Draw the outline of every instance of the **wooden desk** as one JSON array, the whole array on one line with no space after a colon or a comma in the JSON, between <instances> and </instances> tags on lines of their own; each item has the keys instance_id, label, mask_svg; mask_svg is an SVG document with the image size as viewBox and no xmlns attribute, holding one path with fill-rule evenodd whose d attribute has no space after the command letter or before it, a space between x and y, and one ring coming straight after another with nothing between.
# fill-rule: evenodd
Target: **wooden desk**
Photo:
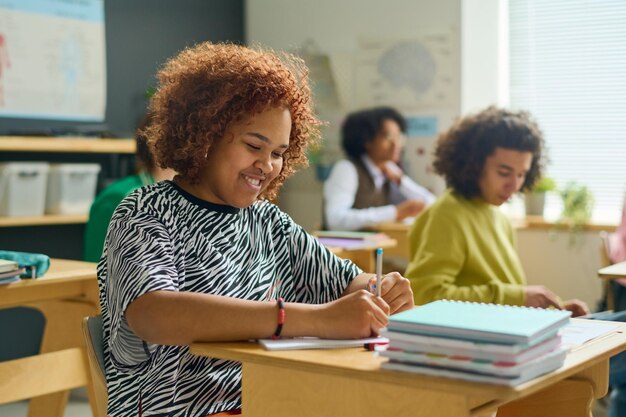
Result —
<instances>
[{"instance_id":1,"label":"wooden desk","mask_svg":"<svg viewBox=\"0 0 626 417\"><path fill-rule=\"evenodd\" d=\"M294 417L352 416L367 417L398 416L459 417L484 416L498 410L498 417L537 417L541 416L564 417L589 417L592 399L603 397L608 391L608 358L626 349L626 325L622 324L616 332L586 344L569 353L563 366L557 370L514 388L406 373L381 370L379 365L386 360L362 349L308 350L304 351L266 351L254 343L199 343L191 345L191 352L198 355L238 361L243 363L242 399L244 415L259 417Z\"/></svg>"},{"instance_id":2,"label":"wooden desk","mask_svg":"<svg viewBox=\"0 0 626 417\"><path fill-rule=\"evenodd\" d=\"M598 272L598 277L605 279L621 279L626 278L626 261L618 263L602 268Z\"/></svg>"},{"instance_id":3,"label":"wooden desk","mask_svg":"<svg viewBox=\"0 0 626 417\"><path fill-rule=\"evenodd\" d=\"M364 271L372 273L375 272L375 250L378 248L383 248L387 254L389 250L393 250L396 246L398 242L394 239L388 239L374 243L368 247L356 249L346 249L339 247L327 246L334 254L342 258L351 260L355 264Z\"/></svg>"},{"instance_id":4,"label":"wooden desk","mask_svg":"<svg viewBox=\"0 0 626 417\"><path fill-rule=\"evenodd\" d=\"M30 398L29 417L63 417L70 389L87 385L92 408L95 416L95 404L81 329L82 317L99 313L98 289L96 275L96 264L86 262L52 259L49 270L44 277L36 279L26 279L16 283L0 286L0 308L23 306L40 310L46 316L46 325L39 355L2 362L0 362L0 403L7 403Z\"/></svg>"}]
</instances>

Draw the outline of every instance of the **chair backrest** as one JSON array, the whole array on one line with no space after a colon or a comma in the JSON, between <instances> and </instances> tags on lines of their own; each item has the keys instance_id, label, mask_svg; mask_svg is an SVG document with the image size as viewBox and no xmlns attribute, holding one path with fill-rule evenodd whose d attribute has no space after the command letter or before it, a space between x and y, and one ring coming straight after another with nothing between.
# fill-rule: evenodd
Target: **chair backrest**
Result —
<instances>
[{"instance_id":1,"label":"chair backrest","mask_svg":"<svg viewBox=\"0 0 626 417\"><path fill-rule=\"evenodd\" d=\"M93 389L93 394L97 406L97 410L91 410L99 417L107 417L107 388L105 374L103 348L103 325L101 316L90 316L83 319L82 327L87 353Z\"/></svg>"},{"instance_id":2,"label":"chair backrest","mask_svg":"<svg viewBox=\"0 0 626 417\"><path fill-rule=\"evenodd\" d=\"M600 231L600 245L601 243L600 251L601 267L611 266L613 263L610 258L610 244L609 233L605 231ZM609 280L605 279L603 285L603 298L599 305L600 309L614 310L615 306L615 298L613 292L612 284Z\"/></svg>"},{"instance_id":3,"label":"chair backrest","mask_svg":"<svg viewBox=\"0 0 626 417\"><path fill-rule=\"evenodd\" d=\"M610 258L610 244L609 233L605 231L601 231L600 234L601 245L600 249L601 261L601 267L609 266L613 263Z\"/></svg>"}]
</instances>

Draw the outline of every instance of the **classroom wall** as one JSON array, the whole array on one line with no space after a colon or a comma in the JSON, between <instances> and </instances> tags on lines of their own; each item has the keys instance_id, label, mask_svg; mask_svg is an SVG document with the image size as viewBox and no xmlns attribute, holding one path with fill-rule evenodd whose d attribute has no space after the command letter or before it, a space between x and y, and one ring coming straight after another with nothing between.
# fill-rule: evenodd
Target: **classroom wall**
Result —
<instances>
[{"instance_id":1,"label":"classroom wall","mask_svg":"<svg viewBox=\"0 0 626 417\"><path fill-rule=\"evenodd\" d=\"M508 47L506 27L501 18L508 13L506 1L496 0L466 0L460 3L461 11L461 114L477 111L490 105L506 105L508 101L507 87L508 83Z\"/></svg>"},{"instance_id":2,"label":"classroom wall","mask_svg":"<svg viewBox=\"0 0 626 417\"><path fill-rule=\"evenodd\" d=\"M202 41L231 41L240 43L244 42L244 23L243 0L187 0L175 3L168 0L105 0L107 74L107 89L106 126L115 136L132 137L138 122L145 113L148 100L145 94L146 87L155 85L154 75L158 67L167 59L186 47ZM0 247L13 250L40 252L59 258L82 259L84 225L55 225L51 226L29 226L0 229ZM37 160L56 162L80 162L99 163L104 168L99 178L107 180L132 173L132 158L103 154L80 154L13 152L0 154L0 161ZM73 123L19 119L0 119L0 131L11 130L35 130L53 127L67 127Z\"/></svg>"},{"instance_id":3,"label":"classroom wall","mask_svg":"<svg viewBox=\"0 0 626 417\"><path fill-rule=\"evenodd\" d=\"M424 0L398 0L390 2L350 0L342 1L322 0L313 2L280 0L255 0L246 2L245 15L246 41L251 44L256 42L278 49L293 49L308 43L320 52L350 55L356 51L360 40L368 38L394 39L411 38L450 29L455 30L457 38L460 19L460 0L444 0L436 2ZM298 173L286 183L280 195L279 205L308 230L313 230L321 224L321 203L322 187L312 167ZM445 111L444 119L448 120L459 112L460 104L458 98L459 92L455 91L455 98ZM453 57L454 66L458 66L458 54ZM334 159L340 159L342 155L337 146L337 154ZM454 72L457 79L459 70L455 67ZM333 137L324 137L327 142ZM339 120L333 120L337 125Z\"/></svg>"},{"instance_id":4,"label":"classroom wall","mask_svg":"<svg viewBox=\"0 0 626 417\"><path fill-rule=\"evenodd\" d=\"M540 285L545 285L556 293L564 300L575 298L585 301L593 311L602 294L602 282L597 276L597 271L601 266L601 241L598 232L584 232L574 235L566 231L523 229L518 231L518 244L520 257L526 273L529 284Z\"/></svg>"},{"instance_id":5,"label":"classroom wall","mask_svg":"<svg viewBox=\"0 0 626 417\"><path fill-rule=\"evenodd\" d=\"M168 0L106 0L104 4L105 8L105 32L107 71L107 99L105 128L112 134L123 137L132 137L137 124L145 112L147 101L145 94L147 88L155 85L154 75L157 68L169 57L174 55L183 48L204 40L242 42L244 30L243 21L243 0L187 0L179 2ZM61 129L94 124L18 119L0 119L1 131L42 131L50 128Z\"/></svg>"},{"instance_id":6,"label":"classroom wall","mask_svg":"<svg viewBox=\"0 0 626 417\"><path fill-rule=\"evenodd\" d=\"M457 26L460 36L459 60L460 64L460 97L458 105L458 114L475 111L492 104L503 105L507 103L506 85L508 81L506 62L500 58L507 56L506 32L499 18L507 13L506 3L498 0L447 0L438 2L402 0L389 2L349 0L338 2L327 0L312 2L280 0L255 0L246 2L245 18L246 38L248 42L258 42L279 49L289 49L311 38L321 50L354 50L359 37L365 35L382 36L409 36L446 26ZM600 267L598 233L591 232L580 235L575 245L570 245L568 233L542 230L518 230L518 239L520 256L530 283L546 285L565 298L579 298L594 306L601 293L601 285L594 272ZM320 224L322 187L312 168L302 171L287 182L280 196L279 205L308 230L313 230Z\"/></svg>"}]
</instances>

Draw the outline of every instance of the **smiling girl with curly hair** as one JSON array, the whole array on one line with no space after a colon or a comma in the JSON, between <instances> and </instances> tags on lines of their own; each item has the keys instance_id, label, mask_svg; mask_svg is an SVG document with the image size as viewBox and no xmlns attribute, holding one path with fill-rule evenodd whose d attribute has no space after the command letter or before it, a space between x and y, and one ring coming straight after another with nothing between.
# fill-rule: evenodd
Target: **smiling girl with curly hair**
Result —
<instances>
[{"instance_id":1,"label":"smiling girl with curly hair","mask_svg":"<svg viewBox=\"0 0 626 417\"><path fill-rule=\"evenodd\" d=\"M177 171L176 179L145 187L128 196L118 207L110 223L105 250L98 272L104 328L104 353L109 395L108 412L111 417L134 415L180 415L197 417L223 413L236 414L241 405L241 368L239 363L190 355L188 345L195 341L233 341L282 336L313 336L329 338L363 338L385 326L389 314L414 307L409 282L397 272L385 275L381 298L366 291L372 277L350 262L336 257L265 198L274 198L280 185L298 166L306 163L305 152L308 143L318 137L318 120L313 113L306 68L298 57L234 45L204 43L186 50L168 62L158 74L160 86L152 101L153 122L145 132L160 165Z\"/></svg>"}]
</instances>

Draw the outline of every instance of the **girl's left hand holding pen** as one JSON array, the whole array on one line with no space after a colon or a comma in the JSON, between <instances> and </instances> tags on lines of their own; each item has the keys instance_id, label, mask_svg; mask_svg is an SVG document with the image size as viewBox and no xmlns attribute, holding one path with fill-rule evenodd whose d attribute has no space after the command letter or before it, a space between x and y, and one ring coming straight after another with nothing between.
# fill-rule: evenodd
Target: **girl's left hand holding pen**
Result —
<instances>
[{"instance_id":1,"label":"girl's left hand holding pen","mask_svg":"<svg viewBox=\"0 0 626 417\"><path fill-rule=\"evenodd\" d=\"M391 315L400 312L414 308L414 301L410 281L402 276L399 272L392 272L387 274L383 275L381 290L381 297L389 306ZM374 288L376 283L376 277L374 276L369 280L368 289L375 294L376 292Z\"/></svg>"}]
</instances>

